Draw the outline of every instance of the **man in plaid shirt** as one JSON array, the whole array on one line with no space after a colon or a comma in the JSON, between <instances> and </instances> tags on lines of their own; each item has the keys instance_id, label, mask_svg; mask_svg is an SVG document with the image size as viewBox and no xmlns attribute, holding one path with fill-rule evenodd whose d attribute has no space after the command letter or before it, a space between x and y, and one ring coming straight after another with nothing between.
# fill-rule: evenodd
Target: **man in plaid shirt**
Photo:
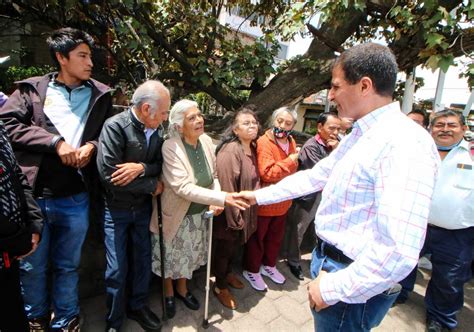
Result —
<instances>
[{"instance_id":1,"label":"man in plaid shirt","mask_svg":"<svg viewBox=\"0 0 474 332\"><path fill-rule=\"evenodd\" d=\"M398 69L394 55L387 47L372 43L354 46L342 54L333 67L331 87L329 97L337 106L339 116L351 118L355 121L352 132L343 139L336 150L309 170L301 171L284 179L277 184L254 192L244 192L237 195L253 203L264 205L298 197L322 190L322 199L316 215L315 222L318 243L313 253L311 272L314 279L308 286L310 304L318 331L368 331L379 324L394 301L401 287L398 282L408 275L416 264L424 240L430 203L440 159L433 141L428 132L401 113L398 102L392 102Z\"/></svg>"}]
</instances>

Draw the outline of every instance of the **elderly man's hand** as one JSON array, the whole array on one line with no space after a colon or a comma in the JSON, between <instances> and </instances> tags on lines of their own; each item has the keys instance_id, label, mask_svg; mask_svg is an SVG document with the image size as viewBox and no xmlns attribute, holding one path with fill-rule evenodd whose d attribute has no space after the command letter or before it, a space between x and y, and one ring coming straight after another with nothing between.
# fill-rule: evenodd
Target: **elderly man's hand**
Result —
<instances>
[{"instance_id":1,"label":"elderly man's hand","mask_svg":"<svg viewBox=\"0 0 474 332\"><path fill-rule=\"evenodd\" d=\"M257 203L256 200L255 193L252 191L242 191L238 193L232 193L233 198L235 199L239 199L244 200L250 207L250 205L254 205Z\"/></svg>"},{"instance_id":2,"label":"elderly man's hand","mask_svg":"<svg viewBox=\"0 0 474 332\"><path fill-rule=\"evenodd\" d=\"M246 199L242 197L239 197L240 194L234 193L227 193L226 196L225 201L225 205L228 206L232 206L237 208L241 210L244 210L251 206L250 205Z\"/></svg>"},{"instance_id":3,"label":"elderly man's hand","mask_svg":"<svg viewBox=\"0 0 474 332\"><path fill-rule=\"evenodd\" d=\"M163 192L164 186L163 182L161 181L157 181L157 184L155 190L152 194L152 196L156 196L155 197L159 195Z\"/></svg>"},{"instance_id":4,"label":"elderly man's hand","mask_svg":"<svg viewBox=\"0 0 474 332\"><path fill-rule=\"evenodd\" d=\"M133 181L133 180L144 172L144 166L140 163L136 163L128 162L130 163L117 164L116 166L118 169L112 174L111 183L118 186L123 186L127 185Z\"/></svg>"},{"instance_id":5,"label":"elderly man's hand","mask_svg":"<svg viewBox=\"0 0 474 332\"><path fill-rule=\"evenodd\" d=\"M325 303L323 299L322 298L320 290L320 283L321 279L327 272L321 270L317 278L311 281L308 285L308 295L310 307L311 309L315 309L318 312L323 309L328 307L329 305Z\"/></svg>"}]
</instances>

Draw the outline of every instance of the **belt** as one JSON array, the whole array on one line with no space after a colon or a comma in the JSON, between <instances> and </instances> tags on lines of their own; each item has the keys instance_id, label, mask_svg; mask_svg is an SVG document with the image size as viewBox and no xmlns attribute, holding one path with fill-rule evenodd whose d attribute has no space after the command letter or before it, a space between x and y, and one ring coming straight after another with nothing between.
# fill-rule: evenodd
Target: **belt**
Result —
<instances>
[{"instance_id":1,"label":"belt","mask_svg":"<svg viewBox=\"0 0 474 332\"><path fill-rule=\"evenodd\" d=\"M338 249L334 246L323 240L319 238L318 237L318 241L317 248L321 254L326 256L337 262L349 265L353 262L353 260L345 255L342 251Z\"/></svg>"}]
</instances>

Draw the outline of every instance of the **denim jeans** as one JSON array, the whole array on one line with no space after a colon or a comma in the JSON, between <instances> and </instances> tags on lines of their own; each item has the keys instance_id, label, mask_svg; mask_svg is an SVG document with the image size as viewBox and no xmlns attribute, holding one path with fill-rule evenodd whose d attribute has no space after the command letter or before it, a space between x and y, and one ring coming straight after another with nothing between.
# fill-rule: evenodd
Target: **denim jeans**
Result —
<instances>
[{"instance_id":1,"label":"denim jeans","mask_svg":"<svg viewBox=\"0 0 474 332\"><path fill-rule=\"evenodd\" d=\"M425 302L427 318L437 321L444 327L451 329L455 329L458 324L456 316L464 304L464 284L470 280L471 276L471 263L473 259L474 227L462 229L452 230L445 229L428 225L425 243L420 254L420 257L426 253L431 254L432 271L430 280L426 289ZM408 297L408 293L413 290L416 279L416 273L417 267L401 282L404 292L400 295Z\"/></svg>"},{"instance_id":2,"label":"denim jeans","mask_svg":"<svg viewBox=\"0 0 474 332\"><path fill-rule=\"evenodd\" d=\"M388 295L383 293L370 298L366 303L352 304L341 302L335 304L317 312L312 308L312 312L314 319L315 331L322 332L328 332L341 331L345 332L360 331L369 331L373 328L379 325L395 300L399 292ZM311 274L312 278L316 278L320 271L334 272L345 268L347 265L333 260L315 249L313 252L311 266Z\"/></svg>"},{"instance_id":3,"label":"denim jeans","mask_svg":"<svg viewBox=\"0 0 474 332\"><path fill-rule=\"evenodd\" d=\"M51 262L52 274L52 281L51 298L54 315L52 325L54 329L66 326L70 320L79 314L78 287L78 269L80 262L81 251L86 235L89 223L89 198L87 193L81 193L67 197L37 200L45 219L43 230L41 236L41 241L36 251L31 255L23 259L20 264L21 274L22 291L25 304L25 309L28 319L49 316L50 306L50 298L48 297L47 278L48 263Z\"/></svg>"},{"instance_id":4,"label":"denim jeans","mask_svg":"<svg viewBox=\"0 0 474 332\"><path fill-rule=\"evenodd\" d=\"M138 206L133 206L126 209L105 208L104 217L104 227L107 265L105 275L108 314L106 319L109 327L119 329L124 319L125 303L125 291L127 287L128 302L127 306L128 310L138 310L146 305L151 275L151 236L149 230L149 226L151 214L151 203Z\"/></svg>"}]
</instances>

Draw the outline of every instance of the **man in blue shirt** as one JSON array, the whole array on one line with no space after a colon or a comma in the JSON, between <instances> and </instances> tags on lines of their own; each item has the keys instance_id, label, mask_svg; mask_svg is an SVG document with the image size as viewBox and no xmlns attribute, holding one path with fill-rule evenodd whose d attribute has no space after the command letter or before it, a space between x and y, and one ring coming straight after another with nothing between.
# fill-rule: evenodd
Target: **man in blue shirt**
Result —
<instances>
[{"instance_id":1,"label":"man in blue shirt","mask_svg":"<svg viewBox=\"0 0 474 332\"><path fill-rule=\"evenodd\" d=\"M461 113L449 110L445 110L432 115L430 130L442 161L435 187L430 209L426 239L421 254L431 253L432 275L426 291L425 300L427 315L428 332L437 332L446 329L453 329L457 326L456 313L463 307L464 299L463 285L470 279L474 237L474 163L469 144L463 137L466 130L465 119ZM397 300L398 304L405 302L408 296L408 292L412 291L416 278L416 267L409 276L401 282L403 288Z\"/></svg>"}]
</instances>

